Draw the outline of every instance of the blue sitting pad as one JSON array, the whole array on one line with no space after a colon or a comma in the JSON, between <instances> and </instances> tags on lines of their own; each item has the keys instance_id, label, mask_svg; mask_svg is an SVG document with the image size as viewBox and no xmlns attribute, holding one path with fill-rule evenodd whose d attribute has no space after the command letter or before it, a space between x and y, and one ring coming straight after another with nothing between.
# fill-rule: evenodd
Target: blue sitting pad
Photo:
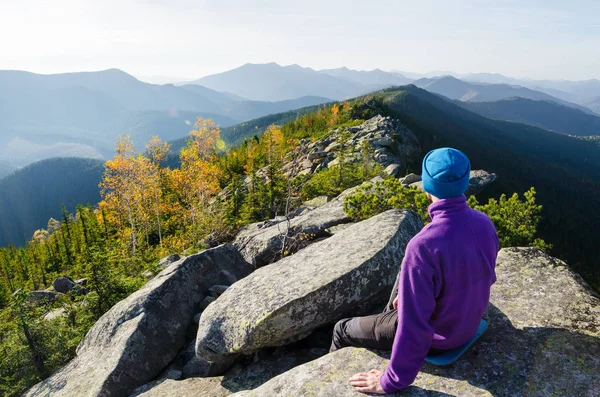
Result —
<instances>
[{"instance_id":1,"label":"blue sitting pad","mask_svg":"<svg viewBox=\"0 0 600 397\"><path fill-rule=\"evenodd\" d=\"M425 358L425 362L438 366L446 366L451 364L460 358L472 344L480 338L486 330L488 326L487 322L482 319L475 335L467 342L461 346L444 352L440 354L433 355L429 355Z\"/></svg>"}]
</instances>

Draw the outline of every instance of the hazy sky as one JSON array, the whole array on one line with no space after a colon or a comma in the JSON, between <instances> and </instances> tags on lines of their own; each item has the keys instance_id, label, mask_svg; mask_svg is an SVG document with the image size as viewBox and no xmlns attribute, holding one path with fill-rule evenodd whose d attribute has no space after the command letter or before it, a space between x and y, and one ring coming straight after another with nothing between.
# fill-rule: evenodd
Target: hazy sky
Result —
<instances>
[{"instance_id":1,"label":"hazy sky","mask_svg":"<svg viewBox=\"0 0 600 397\"><path fill-rule=\"evenodd\" d=\"M0 0L0 69L19 69L42 73L50 73L118 68L138 76L162 75L183 78L197 78L249 63L277 62L284 65L295 63L317 69L345 66L355 69L392 69L419 72L450 70L460 73L479 72L496 72L515 77L582 79L600 78L600 0L437 0L397 1L261 0L56 0L52 1Z\"/></svg>"}]
</instances>

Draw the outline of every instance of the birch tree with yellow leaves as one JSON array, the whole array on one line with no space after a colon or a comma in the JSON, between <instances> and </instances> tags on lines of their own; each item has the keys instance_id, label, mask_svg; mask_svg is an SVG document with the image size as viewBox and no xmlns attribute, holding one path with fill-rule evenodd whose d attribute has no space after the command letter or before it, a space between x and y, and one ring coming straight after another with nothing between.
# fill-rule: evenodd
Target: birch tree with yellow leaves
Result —
<instances>
[{"instance_id":1,"label":"birch tree with yellow leaves","mask_svg":"<svg viewBox=\"0 0 600 397\"><path fill-rule=\"evenodd\" d=\"M179 169L174 169L170 174L172 188L176 193L179 205L183 212L184 218L189 229L190 238L196 243L199 237L214 227L209 220L211 214L210 203L220 191L219 177L221 172L215 161L217 150L222 149L222 142L220 138L220 128L210 120L198 118L193 129L190 133L187 144L180 152L181 165Z\"/></svg>"}]
</instances>

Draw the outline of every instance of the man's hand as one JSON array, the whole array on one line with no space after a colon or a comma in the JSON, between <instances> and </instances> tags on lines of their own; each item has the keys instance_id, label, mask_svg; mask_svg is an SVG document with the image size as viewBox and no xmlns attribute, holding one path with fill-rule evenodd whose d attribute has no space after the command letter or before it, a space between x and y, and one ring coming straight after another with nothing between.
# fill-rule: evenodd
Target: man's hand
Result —
<instances>
[{"instance_id":1,"label":"man's hand","mask_svg":"<svg viewBox=\"0 0 600 397\"><path fill-rule=\"evenodd\" d=\"M371 371L364 373L360 373L356 374L349 379L349 383L350 382L357 392L368 393L382 394L386 394L381 386L380 382L380 378L383 374L381 370L372 369Z\"/></svg>"},{"instance_id":2,"label":"man's hand","mask_svg":"<svg viewBox=\"0 0 600 397\"><path fill-rule=\"evenodd\" d=\"M394 297L393 305L394 309L397 309L398 307L398 297L396 297L395 299Z\"/></svg>"}]
</instances>

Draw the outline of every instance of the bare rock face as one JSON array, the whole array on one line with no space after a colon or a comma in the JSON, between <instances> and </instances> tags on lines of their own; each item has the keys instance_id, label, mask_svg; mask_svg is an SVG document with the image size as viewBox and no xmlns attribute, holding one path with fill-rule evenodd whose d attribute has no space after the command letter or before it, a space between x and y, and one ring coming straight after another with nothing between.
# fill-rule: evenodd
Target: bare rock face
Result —
<instances>
[{"instance_id":1,"label":"bare rock face","mask_svg":"<svg viewBox=\"0 0 600 397\"><path fill-rule=\"evenodd\" d=\"M410 211L391 210L352 226L322 241L315 243L293 255L258 270L233 285L204 311L199 324L196 348L197 356L218 362L238 353L247 354L268 346L277 346L305 336L317 327L337 320L348 314L356 311L356 306L389 293L398 273L407 242L424 226L418 216Z\"/></svg>"},{"instance_id":2,"label":"bare rock face","mask_svg":"<svg viewBox=\"0 0 600 397\"><path fill-rule=\"evenodd\" d=\"M231 275L241 279L249 274L252 268L232 245L223 245L188 257L170 265L139 290L117 304L101 317L91 329L78 347L76 358L52 376L29 390L26 396L126 396L135 388L148 382L172 361L185 343L185 333L195 314L195 305L206 294L209 287L218 284L226 284Z\"/></svg>"},{"instance_id":3,"label":"bare rock face","mask_svg":"<svg viewBox=\"0 0 600 397\"><path fill-rule=\"evenodd\" d=\"M131 396L156 397L170 396L181 397L223 397L239 391L254 389L276 376L281 374L297 366L318 358L327 352L322 349L306 349L286 353L288 354L269 357L246 366L239 365L228 372L223 376L200 378L191 378L180 381L166 380L155 381L136 389Z\"/></svg>"},{"instance_id":4,"label":"bare rock face","mask_svg":"<svg viewBox=\"0 0 600 397\"><path fill-rule=\"evenodd\" d=\"M563 262L532 248L508 248L500 251L497 264L498 281L492 288L490 304L484 316L490 324L488 330L476 344L454 365L444 368L425 364L413 384L397 396L497 396L502 397L525 396L600 396L598 377L600 370L600 298ZM344 348L314 361L294 368L253 390L236 393L236 397L291 395L299 397L318 396L361 396L346 381L351 375L375 368L386 369L389 354L354 348Z\"/></svg>"}]
</instances>

